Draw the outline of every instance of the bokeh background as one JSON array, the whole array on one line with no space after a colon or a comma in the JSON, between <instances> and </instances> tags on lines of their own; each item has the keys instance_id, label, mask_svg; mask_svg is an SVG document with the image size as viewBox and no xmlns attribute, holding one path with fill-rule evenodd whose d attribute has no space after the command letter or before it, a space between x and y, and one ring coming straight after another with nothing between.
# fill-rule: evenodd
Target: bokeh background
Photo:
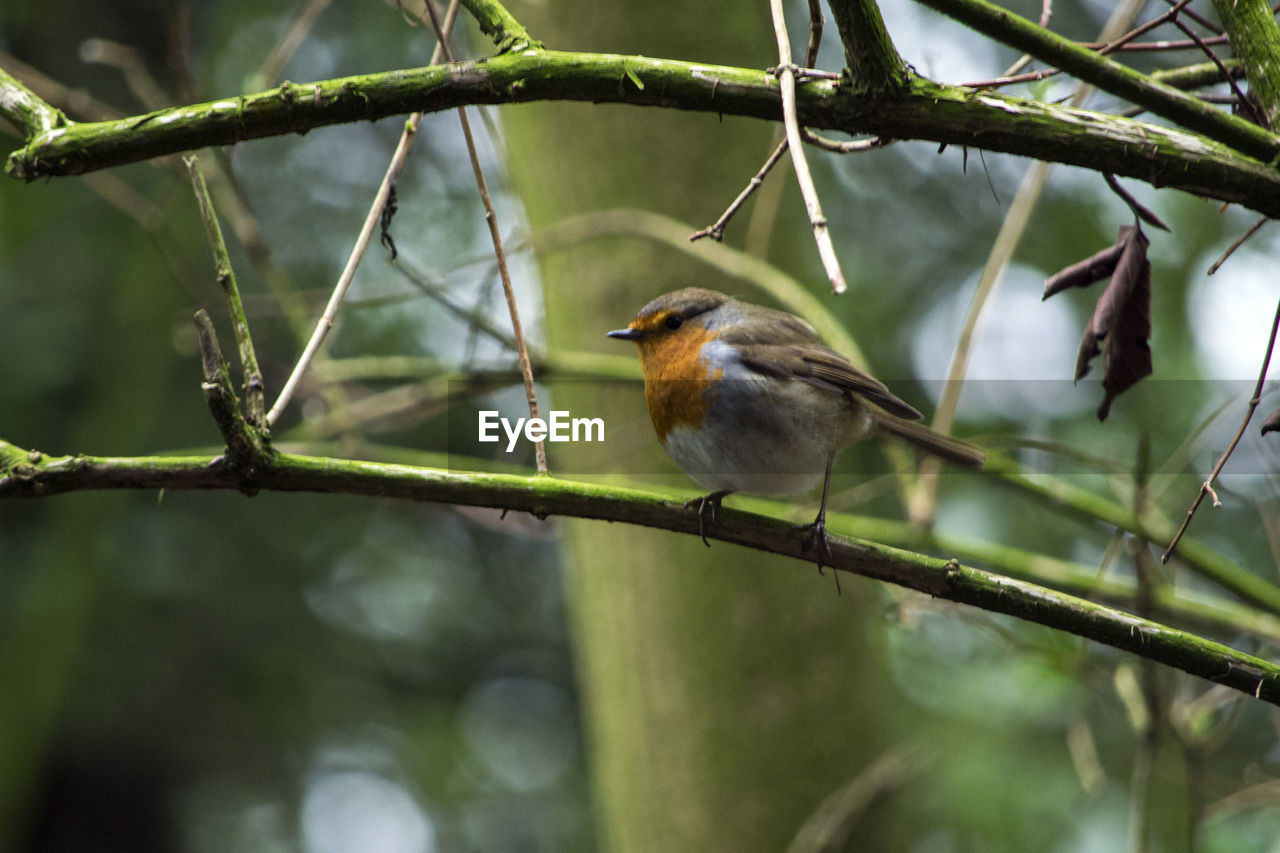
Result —
<instances>
[{"instance_id":1,"label":"bokeh background","mask_svg":"<svg viewBox=\"0 0 1280 853\"><path fill-rule=\"evenodd\" d=\"M847 578L841 595L810 567L660 532L324 494L83 493L0 505L0 849L40 851L307 851L814 849L945 851L1278 850L1277 716L1265 706L1057 633ZM1130 506L1139 495L1176 517L1234 428L1262 355L1273 307L1276 234L1265 229L1211 279L1204 269L1254 217L1179 194L1128 184L1175 229L1152 239L1155 375L1096 421L1099 386L1068 382L1095 292L1039 301L1044 276L1109 244L1130 214L1095 174L1058 168L978 328L958 430ZM691 231L713 221L765 159L776 128L732 117L591 104L535 104L471 113L549 405L607 419L606 445L553 447L552 470L694 495L650 437L630 348L602 338L658 293L696 283L767 303L771 295L656 234L655 213ZM114 455L219 451L202 395L192 312L211 310L231 352L225 313L185 171L175 157L75 179L0 183L0 438L42 452ZM469 468L510 466L467 432L479 408L521 414L505 309L456 114L428 115L397 191L396 257L376 246L364 261L329 348L275 434L291 450ZM810 154L852 290L830 297L785 162L728 229L728 246L769 262L819 297L895 391L932 411L981 268L1028 161L915 142L844 158ZM262 1L64 3L0 0L0 63L78 119L127 114L298 82L427 64L435 39L395 4ZM401 130L389 119L203 152L273 397L339 273ZM510 10L549 46L765 67L777 62L766 3L601 3L511 2ZM1131 578L1134 544L972 475L946 476L935 513L939 530L1078 562L1109 578ZM1198 517L1192 534L1263 577L1276 579L1276 453L1251 431L1219 486L1224 506ZM898 49L921 73L950 82L994 77L1017 56L909 3L882 4ZM842 458L836 509L901 519L903 473L873 444ZM1093 39L1111 3L1055 3L1057 31ZM272 63L282 38L308 9L319 13L294 52ZM464 14L454 51L480 57L491 50ZM794 43L804 39L806 4L788 4ZM842 65L832 23L818 65ZM1270 647L1243 633L1220 638L1266 655ZM807 521L814 509L805 498L778 510ZM1194 61L1181 54L1142 60L1145 66ZM1053 82L1033 94L1056 99L1071 90ZM1008 4L1037 18L1039 3Z\"/></svg>"}]
</instances>

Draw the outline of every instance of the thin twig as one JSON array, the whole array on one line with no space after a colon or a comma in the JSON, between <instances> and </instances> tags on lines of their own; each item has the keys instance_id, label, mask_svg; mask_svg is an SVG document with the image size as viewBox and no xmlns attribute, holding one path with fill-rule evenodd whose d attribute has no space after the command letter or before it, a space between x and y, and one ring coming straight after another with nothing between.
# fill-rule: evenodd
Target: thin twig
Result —
<instances>
[{"instance_id":1,"label":"thin twig","mask_svg":"<svg viewBox=\"0 0 1280 853\"><path fill-rule=\"evenodd\" d=\"M843 293L848 287L840 266L803 149L803 141L796 112L795 68L792 63L789 39L785 24L782 0L769 0L779 55L778 77L781 91L783 114L793 165L822 263L835 293Z\"/></svg>"},{"instance_id":2,"label":"thin twig","mask_svg":"<svg viewBox=\"0 0 1280 853\"><path fill-rule=\"evenodd\" d=\"M810 31L806 51L804 65L806 69L815 67L824 28L824 17L822 13L820 0L808 0L810 23Z\"/></svg>"},{"instance_id":3,"label":"thin twig","mask_svg":"<svg viewBox=\"0 0 1280 853\"><path fill-rule=\"evenodd\" d=\"M192 154L182 157L191 177L194 190L213 254L218 281L224 291L235 336L244 377L244 388L246 396L246 420L257 429L266 427L263 380L252 341L247 319L227 249L197 156Z\"/></svg>"},{"instance_id":4,"label":"thin twig","mask_svg":"<svg viewBox=\"0 0 1280 853\"><path fill-rule=\"evenodd\" d=\"M713 224L692 233L688 238L691 242L709 236L717 242L722 241L724 230L730 219L734 216L749 197L762 185L764 178L788 149L788 143L786 138L775 147L763 165L734 200Z\"/></svg>"},{"instance_id":5,"label":"thin twig","mask_svg":"<svg viewBox=\"0 0 1280 853\"><path fill-rule=\"evenodd\" d=\"M531 420L540 418L532 365L524 335L498 223L465 109L461 107L457 110L477 188L484 206L486 219L509 312ZM452 61L452 55L431 0L426 0L425 6L447 61ZM547 460L544 440L536 440L535 445L535 461L537 473L548 474Z\"/></svg>"},{"instance_id":6,"label":"thin twig","mask_svg":"<svg viewBox=\"0 0 1280 853\"><path fill-rule=\"evenodd\" d=\"M1162 556L1162 562L1167 563L1188 528L1192 518L1206 495L1212 495L1215 507L1220 503L1213 489L1212 483L1221 471L1239 443L1259 403L1280 324L1280 301L1278 301L1268 343L1254 391L1241 424L1231 442L1219 458L1201 487L1185 518Z\"/></svg>"},{"instance_id":7,"label":"thin twig","mask_svg":"<svg viewBox=\"0 0 1280 853\"><path fill-rule=\"evenodd\" d=\"M313 333L266 418L268 425L274 424L292 398L300 381L335 323L338 310L375 231L381 224L382 212L390 195L391 189L403 168L424 114L414 113L407 119L400 139L344 268ZM442 28L445 33L450 32L458 11L458 0L452 0ZM437 43L432 55L431 64L437 64L443 54L444 40Z\"/></svg>"},{"instance_id":8,"label":"thin twig","mask_svg":"<svg viewBox=\"0 0 1280 853\"><path fill-rule=\"evenodd\" d=\"M1104 172L1103 177L1109 189L1125 202L1134 216L1136 221L1144 221L1151 225L1167 232L1172 230L1154 212L1139 202L1126 190L1120 184L1113 174L1109 172Z\"/></svg>"},{"instance_id":9,"label":"thin twig","mask_svg":"<svg viewBox=\"0 0 1280 853\"><path fill-rule=\"evenodd\" d=\"M1258 112L1253 103L1240 89L1234 77L1221 60L1207 44L1191 29L1175 16L1172 22L1198 46L1202 51L1216 66L1236 97L1258 125L1265 128L1270 127L1265 117Z\"/></svg>"},{"instance_id":10,"label":"thin twig","mask_svg":"<svg viewBox=\"0 0 1280 853\"><path fill-rule=\"evenodd\" d=\"M1263 216L1257 219L1238 239L1233 242L1215 262L1211 265L1207 271L1208 276L1215 274L1218 270L1235 251L1254 234L1269 220L1269 217Z\"/></svg>"},{"instance_id":11,"label":"thin twig","mask_svg":"<svg viewBox=\"0 0 1280 853\"><path fill-rule=\"evenodd\" d=\"M1089 43L1082 45L1096 51L1100 55L1106 55L1122 49L1136 38L1154 29L1170 20L1176 21L1176 14L1192 0L1179 0L1171 9L1147 22L1111 40ZM964 83L959 85L974 88L991 88L1025 82L1035 82L1062 73L1059 68L1050 68L1021 75L1011 76L1007 73L998 78L970 83ZM1043 28L1046 24L1042 22L1038 25Z\"/></svg>"},{"instance_id":12,"label":"thin twig","mask_svg":"<svg viewBox=\"0 0 1280 853\"><path fill-rule=\"evenodd\" d=\"M694 241L709 236L718 242L722 241L724 230L730 220L747 200L762 184L764 179L788 148L789 142L784 138L766 159L764 164L725 211L712 225L694 232L688 239ZM820 0L809 0L810 30L804 65L809 70L816 64L824 26L824 18L822 14Z\"/></svg>"}]
</instances>

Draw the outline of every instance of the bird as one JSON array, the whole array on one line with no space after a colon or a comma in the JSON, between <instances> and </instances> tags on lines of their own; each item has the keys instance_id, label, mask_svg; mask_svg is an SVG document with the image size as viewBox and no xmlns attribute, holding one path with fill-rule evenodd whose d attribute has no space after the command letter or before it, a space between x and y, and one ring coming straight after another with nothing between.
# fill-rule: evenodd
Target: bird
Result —
<instances>
[{"instance_id":1,"label":"bird","mask_svg":"<svg viewBox=\"0 0 1280 853\"><path fill-rule=\"evenodd\" d=\"M815 522L794 528L808 533L801 546L806 554L816 548L819 572L830 553L825 517L833 461L840 448L878 432L898 436L952 463L979 469L986 462L983 450L915 423L924 415L844 356L824 345L812 325L793 314L739 300L714 290L690 287L659 295L641 309L627 327L606 333L610 337L638 344L647 406L658 440L675 463L709 494L686 503L686 508L697 507L700 537L707 546L703 516L709 511L711 524L724 498L733 493L795 494L811 490L821 479L822 495Z\"/></svg>"}]
</instances>

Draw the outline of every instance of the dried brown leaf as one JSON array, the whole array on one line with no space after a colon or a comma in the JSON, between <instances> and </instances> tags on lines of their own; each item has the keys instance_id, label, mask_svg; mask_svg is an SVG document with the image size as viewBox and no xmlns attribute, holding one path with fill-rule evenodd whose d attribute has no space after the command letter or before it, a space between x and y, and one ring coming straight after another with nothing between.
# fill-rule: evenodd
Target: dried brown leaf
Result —
<instances>
[{"instance_id":1,"label":"dried brown leaf","mask_svg":"<svg viewBox=\"0 0 1280 853\"><path fill-rule=\"evenodd\" d=\"M1089 372L1093 358L1103 352L1105 398L1097 413L1100 420L1107 418L1112 400L1153 371L1149 344L1150 330L1150 264L1147 258L1148 240L1141 231L1127 227L1121 231L1121 254L1106 288L1099 298L1078 350L1075 379L1079 380ZM1105 339L1105 351L1099 346Z\"/></svg>"},{"instance_id":2,"label":"dried brown leaf","mask_svg":"<svg viewBox=\"0 0 1280 853\"><path fill-rule=\"evenodd\" d=\"M1269 432L1274 431L1280 431L1280 408L1276 408L1265 420L1261 428L1261 434L1265 435Z\"/></svg>"},{"instance_id":3,"label":"dried brown leaf","mask_svg":"<svg viewBox=\"0 0 1280 853\"><path fill-rule=\"evenodd\" d=\"M1123 252L1126 242L1126 231L1132 231L1132 226L1122 226L1120 240L1115 244L1087 258L1070 265L1046 279L1043 300L1072 287L1086 287L1111 275Z\"/></svg>"}]
</instances>

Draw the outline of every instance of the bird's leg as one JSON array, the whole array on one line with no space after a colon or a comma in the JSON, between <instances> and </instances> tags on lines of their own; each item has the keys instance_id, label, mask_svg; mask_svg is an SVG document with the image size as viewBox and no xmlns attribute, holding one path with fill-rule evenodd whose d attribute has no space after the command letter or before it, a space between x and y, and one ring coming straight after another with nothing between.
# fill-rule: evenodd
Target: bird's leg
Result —
<instances>
[{"instance_id":1,"label":"bird's leg","mask_svg":"<svg viewBox=\"0 0 1280 853\"><path fill-rule=\"evenodd\" d=\"M819 512L812 523L805 525L796 525L792 530L809 531L802 545L802 550L806 553L815 550L815 546L820 545L820 549L817 555L818 572L822 574L824 551L826 557L830 558L831 551L825 525L825 508L827 500L832 469L834 454L828 458L824 475L822 495Z\"/></svg>"},{"instance_id":2,"label":"bird's leg","mask_svg":"<svg viewBox=\"0 0 1280 853\"><path fill-rule=\"evenodd\" d=\"M710 507L711 524L716 524L716 511L720 508L723 498L731 494L731 490L721 490L686 502L684 506L688 510L696 505L699 525L699 534L705 546L710 547L704 532L704 513Z\"/></svg>"}]
</instances>

